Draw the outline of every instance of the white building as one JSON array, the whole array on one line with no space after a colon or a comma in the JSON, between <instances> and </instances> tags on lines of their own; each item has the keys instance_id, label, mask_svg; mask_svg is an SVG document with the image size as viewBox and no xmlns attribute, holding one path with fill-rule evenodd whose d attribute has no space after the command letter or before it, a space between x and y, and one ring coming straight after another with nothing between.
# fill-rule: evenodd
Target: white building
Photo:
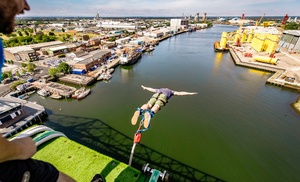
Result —
<instances>
[{"instance_id":1,"label":"white building","mask_svg":"<svg viewBox=\"0 0 300 182\"><path fill-rule=\"evenodd\" d=\"M101 21L95 26L103 28L122 29L136 29L139 27L136 24L132 23L126 23L115 21Z\"/></svg>"},{"instance_id":2,"label":"white building","mask_svg":"<svg viewBox=\"0 0 300 182\"><path fill-rule=\"evenodd\" d=\"M183 19L171 19L170 24L170 30L173 31L178 31L178 30L183 28L184 29L188 28L189 20Z\"/></svg>"},{"instance_id":3,"label":"white building","mask_svg":"<svg viewBox=\"0 0 300 182\"><path fill-rule=\"evenodd\" d=\"M117 44L124 44L129 42L131 38L129 37L124 37L126 38L121 38L115 41Z\"/></svg>"},{"instance_id":4,"label":"white building","mask_svg":"<svg viewBox=\"0 0 300 182\"><path fill-rule=\"evenodd\" d=\"M51 27L65 27L67 25L63 23L54 23L49 25Z\"/></svg>"},{"instance_id":5,"label":"white building","mask_svg":"<svg viewBox=\"0 0 300 182\"><path fill-rule=\"evenodd\" d=\"M157 31L145 32L144 35L145 37L154 38L156 39L157 38L163 37L164 33L159 30L155 30Z\"/></svg>"},{"instance_id":6,"label":"white building","mask_svg":"<svg viewBox=\"0 0 300 182\"><path fill-rule=\"evenodd\" d=\"M252 20L242 19L236 17L234 18L233 18L230 20L228 22L233 25L242 25L240 24L245 25L249 25L250 23L254 23L252 24L256 23Z\"/></svg>"}]
</instances>

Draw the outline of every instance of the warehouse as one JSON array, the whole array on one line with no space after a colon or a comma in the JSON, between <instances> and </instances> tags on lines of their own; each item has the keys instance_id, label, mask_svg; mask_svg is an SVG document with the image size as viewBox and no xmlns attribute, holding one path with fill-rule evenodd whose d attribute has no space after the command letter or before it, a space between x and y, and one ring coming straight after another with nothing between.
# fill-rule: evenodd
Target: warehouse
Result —
<instances>
[{"instance_id":1,"label":"warehouse","mask_svg":"<svg viewBox=\"0 0 300 182\"><path fill-rule=\"evenodd\" d=\"M300 30L285 30L282 35L279 43L280 47L283 47L291 51L299 52L300 50L300 39L299 41L300 34Z\"/></svg>"},{"instance_id":2,"label":"warehouse","mask_svg":"<svg viewBox=\"0 0 300 182\"><path fill-rule=\"evenodd\" d=\"M109 50L101 50L91 56L90 55L85 57L85 59L75 64L73 69L83 70L88 71L93 67L95 66L99 66L99 65L107 60L111 55L111 51Z\"/></svg>"}]
</instances>

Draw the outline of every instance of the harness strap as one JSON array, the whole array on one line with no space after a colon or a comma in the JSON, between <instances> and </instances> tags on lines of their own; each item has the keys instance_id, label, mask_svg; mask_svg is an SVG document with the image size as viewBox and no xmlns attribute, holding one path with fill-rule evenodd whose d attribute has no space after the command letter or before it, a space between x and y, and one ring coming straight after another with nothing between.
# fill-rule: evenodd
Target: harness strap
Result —
<instances>
[{"instance_id":1,"label":"harness strap","mask_svg":"<svg viewBox=\"0 0 300 182\"><path fill-rule=\"evenodd\" d=\"M160 92L161 93L157 93L152 96L152 98L156 98L154 99L159 100L164 104L164 107L168 101L166 100L161 99L159 96L163 94ZM155 95L156 95L156 96L155 97Z\"/></svg>"}]
</instances>

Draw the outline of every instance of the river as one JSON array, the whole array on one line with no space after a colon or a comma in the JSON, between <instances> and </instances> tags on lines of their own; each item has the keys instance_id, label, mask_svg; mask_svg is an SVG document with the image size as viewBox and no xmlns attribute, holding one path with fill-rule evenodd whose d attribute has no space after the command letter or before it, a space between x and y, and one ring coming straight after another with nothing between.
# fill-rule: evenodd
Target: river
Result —
<instances>
[{"instance_id":1,"label":"river","mask_svg":"<svg viewBox=\"0 0 300 182\"><path fill-rule=\"evenodd\" d=\"M157 88L166 87L179 91L199 92L196 96L173 96L165 107L160 110L152 120L150 129L142 134L141 145L137 145L133 159L133 166L138 168L147 162L161 170L166 170L170 173L172 181L197 181L204 175L215 177L222 180L236 182L267 181L300 181L300 117L292 108L290 104L296 101L299 95L296 91L266 84L266 80L270 77L271 73L240 67L235 65L229 53L215 53L213 49L213 42L219 40L222 32L236 30L237 27L216 25L211 28L181 34L161 42L151 55L145 54L137 64L129 67L117 67L110 82L98 82L91 87L92 93L86 98L80 101L68 99L59 101L48 98L44 99L36 94L29 99L44 106L47 110L49 117L45 124L57 130L65 133L68 137L93 149L113 157L123 162L128 163L133 136L138 126L132 126L130 120L133 112L150 98L152 93L142 89L141 85Z\"/></svg>"}]
</instances>

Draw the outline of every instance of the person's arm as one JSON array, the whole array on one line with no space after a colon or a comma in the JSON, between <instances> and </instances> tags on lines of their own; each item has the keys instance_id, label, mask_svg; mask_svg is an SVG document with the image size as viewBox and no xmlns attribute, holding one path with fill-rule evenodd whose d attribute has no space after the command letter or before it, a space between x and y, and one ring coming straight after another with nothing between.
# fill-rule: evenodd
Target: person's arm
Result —
<instances>
[{"instance_id":1,"label":"person's arm","mask_svg":"<svg viewBox=\"0 0 300 182\"><path fill-rule=\"evenodd\" d=\"M156 89L148 87L146 87L142 85L140 86L145 90L147 90L151 92L156 92Z\"/></svg>"},{"instance_id":2,"label":"person's arm","mask_svg":"<svg viewBox=\"0 0 300 182\"><path fill-rule=\"evenodd\" d=\"M196 92L185 92L181 91L183 92L174 91L174 95L182 96L183 95L194 95L199 93Z\"/></svg>"},{"instance_id":3,"label":"person's arm","mask_svg":"<svg viewBox=\"0 0 300 182\"><path fill-rule=\"evenodd\" d=\"M28 137L16 139L9 141L3 137L1 135L0 137L0 163L12 160L24 160L29 158L33 156L36 152L36 148L35 143L32 139L33 138Z\"/></svg>"}]
</instances>

